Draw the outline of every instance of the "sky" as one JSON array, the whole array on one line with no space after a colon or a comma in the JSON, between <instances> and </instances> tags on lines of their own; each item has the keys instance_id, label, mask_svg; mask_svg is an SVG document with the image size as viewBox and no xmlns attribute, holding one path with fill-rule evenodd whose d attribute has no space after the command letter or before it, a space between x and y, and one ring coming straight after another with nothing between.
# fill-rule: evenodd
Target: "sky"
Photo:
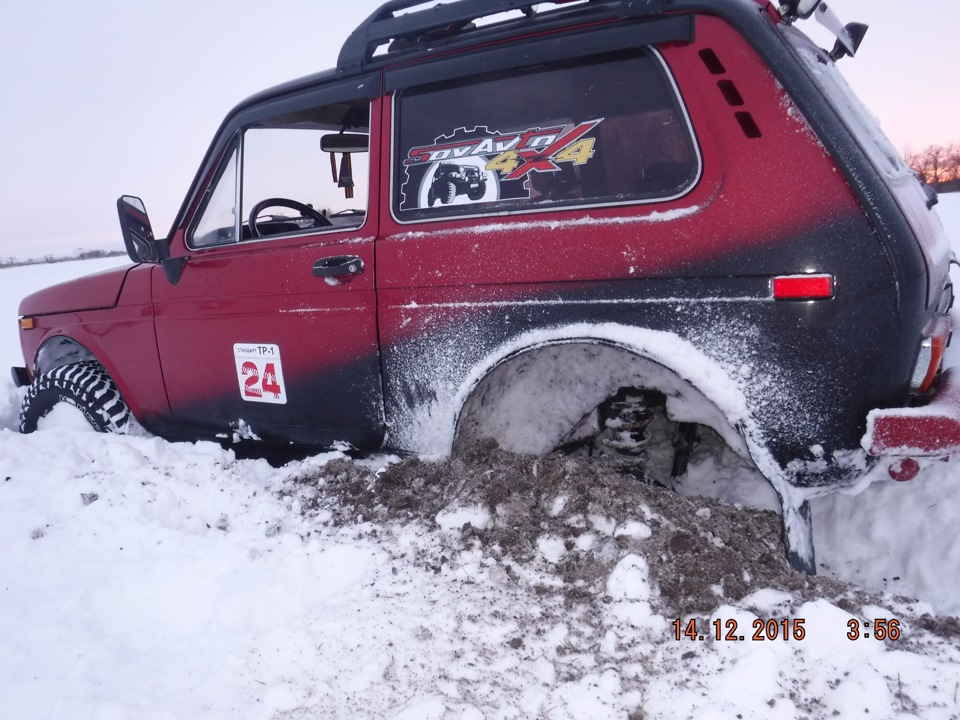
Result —
<instances>
[{"instance_id":1,"label":"sky","mask_svg":"<svg viewBox=\"0 0 960 720\"><path fill-rule=\"evenodd\" d=\"M135 3L119 0L51 1L40 3L8 3L0 30L0 163L0 256L30 256L83 248L122 248L114 202L122 193L143 197L158 237L166 234L201 160L224 115L242 99L264 88L334 66L341 44L351 30L379 6L381 0L353 0L349 3L287 0L267 4L250 0L145 0ZM832 8L844 22L865 21L872 27L856 60L841 62L842 70L900 150L920 150L928 145L960 142L960 96L946 89L960 87L960 63L935 59L955 44L955 30L960 24L960 4L954 0L830 0Z\"/></svg>"}]
</instances>

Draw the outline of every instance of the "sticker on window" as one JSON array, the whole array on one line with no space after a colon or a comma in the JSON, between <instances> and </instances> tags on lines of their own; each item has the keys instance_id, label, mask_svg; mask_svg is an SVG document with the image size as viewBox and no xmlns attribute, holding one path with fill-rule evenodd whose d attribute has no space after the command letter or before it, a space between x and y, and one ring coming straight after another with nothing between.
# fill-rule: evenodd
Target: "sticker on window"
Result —
<instances>
[{"instance_id":1,"label":"sticker on window","mask_svg":"<svg viewBox=\"0 0 960 720\"><path fill-rule=\"evenodd\" d=\"M404 161L405 179L401 189L400 210L432 208L440 206L530 199L533 195L530 180L533 173L556 173L567 165L585 165L594 155L595 138L587 136L604 120L600 118L575 125L560 125L544 128L536 127L517 132L491 131L485 126L467 130L461 127L450 135L436 138L433 144L411 148Z\"/></svg>"},{"instance_id":2,"label":"sticker on window","mask_svg":"<svg viewBox=\"0 0 960 720\"><path fill-rule=\"evenodd\" d=\"M270 344L238 343L233 346L237 376L241 397L244 401L286 404L286 395L279 346Z\"/></svg>"}]
</instances>

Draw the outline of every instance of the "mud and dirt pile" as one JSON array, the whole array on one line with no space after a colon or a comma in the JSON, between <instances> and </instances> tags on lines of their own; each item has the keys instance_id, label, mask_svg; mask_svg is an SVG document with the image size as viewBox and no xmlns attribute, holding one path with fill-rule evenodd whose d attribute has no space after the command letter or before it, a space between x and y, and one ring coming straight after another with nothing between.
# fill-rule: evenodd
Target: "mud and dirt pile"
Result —
<instances>
[{"instance_id":1,"label":"mud and dirt pile","mask_svg":"<svg viewBox=\"0 0 960 720\"><path fill-rule=\"evenodd\" d=\"M479 544L487 553L511 563L544 566L569 602L605 602L605 583L616 564L629 553L645 558L662 604L659 611L673 615L706 614L722 603L734 602L762 587L794 592L798 598L831 597L844 603L860 604L846 586L824 577L810 577L792 571L787 563L779 517L775 513L725 505L708 498L685 498L663 487L647 484L610 466L554 455L536 458L509 453L487 443L447 461L433 462L410 458L376 473L350 460L335 460L322 468L322 477L298 477L294 483L304 514L322 513L337 525L420 521L436 529L439 516L454 517L456 508L473 509L463 517L471 518L444 535L452 552Z\"/></svg>"}]
</instances>

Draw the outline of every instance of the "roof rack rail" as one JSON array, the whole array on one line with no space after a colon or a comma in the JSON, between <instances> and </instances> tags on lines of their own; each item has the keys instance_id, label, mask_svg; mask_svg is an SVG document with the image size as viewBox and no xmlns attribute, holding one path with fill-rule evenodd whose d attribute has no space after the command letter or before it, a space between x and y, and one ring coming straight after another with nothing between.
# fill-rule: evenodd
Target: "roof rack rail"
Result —
<instances>
[{"instance_id":1,"label":"roof rack rail","mask_svg":"<svg viewBox=\"0 0 960 720\"><path fill-rule=\"evenodd\" d=\"M437 37L453 35L477 19L511 11L520 11L532 17L535 5L552 3L562 4L572 0L459 0L445 4L438 4L416 11L399 15L396 13L416 6L425 4L425 0L390 0L384 4L352 32L343 45L338 59L337 68L340 73L360 72L371 62L378 47L390 41L399 39L413 42L432 33L438 33ZM665 0L634 0L634 4L650 6L662 6ZM592 4L619 4L622 0L588 0Z\"/></svg>"}]
</instances>

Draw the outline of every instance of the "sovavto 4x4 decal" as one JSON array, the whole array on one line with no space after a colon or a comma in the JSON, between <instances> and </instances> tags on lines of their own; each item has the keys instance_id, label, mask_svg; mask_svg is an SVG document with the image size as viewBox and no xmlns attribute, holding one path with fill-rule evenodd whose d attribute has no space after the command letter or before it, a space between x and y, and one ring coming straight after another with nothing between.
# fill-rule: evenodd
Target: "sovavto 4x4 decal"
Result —
<instances>
[{"instance_id":1,"label":"sovavto 4x4 decal","mask_svg":"<svg viewBox=\"0 0 960 720\"><path fill-rule=\"evenodd\" d=\"M433 144L410 149L404 162L406 177L401 189L401 210L431 207L438 203L446 205L531 198L532 189L527 181L531 172L550 173L562 170L561 164L584 165L594 156L595 138L586 136L604 120L599 118L574 125L560 125L543 128L535 127L515 132L490 131L485 125L470 129L460 128L448 135L438 137Z\"/></svg>"}]
</instances>

